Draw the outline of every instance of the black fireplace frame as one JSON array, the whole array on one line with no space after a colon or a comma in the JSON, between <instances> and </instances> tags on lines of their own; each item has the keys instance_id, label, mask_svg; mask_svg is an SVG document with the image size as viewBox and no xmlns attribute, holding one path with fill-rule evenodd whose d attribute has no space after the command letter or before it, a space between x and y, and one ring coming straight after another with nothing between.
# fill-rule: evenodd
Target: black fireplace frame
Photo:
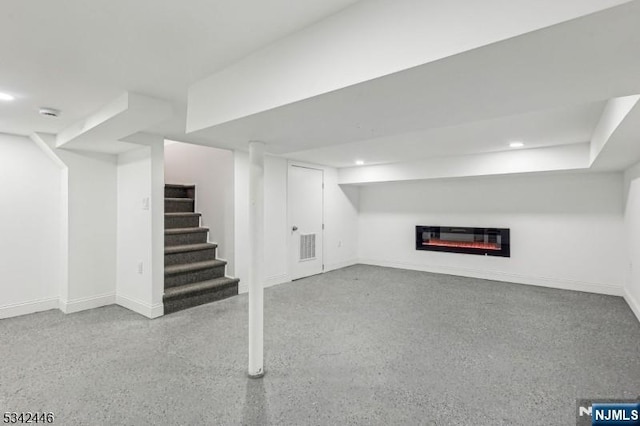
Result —
<instances>
[{"instance_id":1,"label":"black fireplace frame","mask_svg":"<svg viewBox=\"0 0 640 426\"><path fill-rule=\"evenodd\" d=\"M458 253L491 256L506 257L510 257L510 229L506 228L485 228L463 227L439 226L424 226L418 225L416 228L416 250ZM433 235L439 235L442 233L457 233L469 235L480 236L487 235L490 240L500 236L501 243L499 250L483 248L450 246L424 245L422 236L423 232L428 232Z\"/></svg>"}]
</instances>

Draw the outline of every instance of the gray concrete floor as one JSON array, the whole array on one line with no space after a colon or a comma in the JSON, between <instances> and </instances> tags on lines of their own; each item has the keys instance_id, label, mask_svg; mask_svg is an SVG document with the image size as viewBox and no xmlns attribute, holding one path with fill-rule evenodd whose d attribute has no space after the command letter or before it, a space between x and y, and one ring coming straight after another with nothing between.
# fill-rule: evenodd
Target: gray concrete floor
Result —
<instances>
[{"instance_id":1,"label":"gray concrete floor","mask_svg":"<svg viewBox=\"0 0 640 426\"><path fill-rule=\"evenodd\" d=\"M448 424L500 425L575 424L576 399L601 397L630 398L640 395L640 325L622 298L410 271L360 265L266 289L265 334L267 376L261 380L247 379L247 296L243 295L150 321L116 305L70 315L52 311L0 321L0 411L53 411L58 425L206 424L293 425L318 424ZM554 413L558 418L541 417L542 413Z\"/></svg>"}]
</instances>

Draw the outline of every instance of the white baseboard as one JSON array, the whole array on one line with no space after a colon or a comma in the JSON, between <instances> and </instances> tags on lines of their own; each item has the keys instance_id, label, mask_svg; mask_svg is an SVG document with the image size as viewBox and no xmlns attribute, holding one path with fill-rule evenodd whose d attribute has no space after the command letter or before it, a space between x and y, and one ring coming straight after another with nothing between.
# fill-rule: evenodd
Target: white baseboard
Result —
<instances>
[{"instance_id":1,"label":"white baseboard","mask_svg":"<svg viewBox=\"0 0 640 426\"><path fill-rule=\"evenodd\" d=\"M274 276L268 277L265 279L264 288L266 288L277 285L291 282L292 280L290 275L285 273ZM355 259L347 261L329 264L325 264L325 268L323 272L327 272L346 267L355 265L359 262ZM239 294L247 293L248 289L246 285L243 285L242 280L239 289Z\"/></svg>"},{"instance_id":2,"label":"white baseboard","mask_svg":"<svg viewBox=\"0 0 640 426\"><path fill-rule=\"evenodd\" d=\"M114 292L106 294L70 300L67 301L60 299L60 309L67 314L114 304L116 299Z\"/></svg>"},{"instance_id":3,"label":"white baseboard","mask_svg":"<svg viewBox=\"0 0 640 426\"><path fill-rule=\"evenodd\" d=\"M277 285L289 282L291 282L291 277L287 274L280 274L280 275L269 277L265 279L264 288L266 288Z\"/></svg>"},{"instance_id":4,"label":"white baseboard","mask_svg":"<svg viewBox=\"0 0 640 426\"><path fill-rule=\"evenodd\" d=\"M630 292L626 288L625 291L624 298L639 321L640 321L640 302L634 298Z\"/></svg>"},{"instance_id":5,"label":"white baseboard","mask_svg":"<svg viewBox=\"0 0 640 426\"><path fill-rule=\"evenodd\" d=\"M552 288L618 296L624 296L624 290L622 286L618 286L607 284L578 281L574 280L558 279L507 273L498 271L488 271L432 265L426 265L392 261L368 259L360 259L359 263L363 264L388 267L421 271L436 273L469 277L499 281Z\"/></svg>"},{"instance_id":6,"label":"white baseboard","mask_svg":"<svg viewBox=\"0 0 640 426\"><path fill-rule=\"evenodd\" d=\"M354 259L346 261L329 264L325 264L325 267L324 272L327 272L355 265L359 263L357 259Z\"/></svg>"},{"instance_id":7,"label":"white baseboard","mask_svg":"<svg viewBox=\"0 0 640 426\"><path fill-rule=\"evenodd\" d=\"M263 288L266 288L285 283L291 282L290 276L287 274L281 274L276 276L266 277ZM239 294L248 293L248 284L241 280L239 286L238 290Z\"/></svg>"},{"instance_id":8,"label":"white baseboard","mask_svg":"<svg viewBox=\"0 0 640 426\"><path fill-rule=\"evenodd\" d=\"M270 287L276 285L287 283L292 281L290 274L282 274L266 278L264 286L265 288ZM329 264L325 264L324 267L323 273L357 264L357 260L353 259L348 261L340 262Z\"/></svg>"},{"instance_id":9,"label":"white baseboard","mask_svg":"<svg viewBox=\"0 0 640 426\"><path fill-rule=\"evenodd\" d=\"M57 298L50 298L33 301L0 306L0 319L8 318L18 316L59 308L59 299Z\"/></svg>"},{"instance_id":10,"label":"white baseboard","mask_svg":"<svg viewBox=\"0 0 640 426\"><path fill-rule=\"evenodd\" d=\"M152 305L139 300L121 295L116 295L116 304L117 304L132 311L151 319L160 317L164 315L164 307L162 303Z\"/></svg>"},{"instance_id":11,"label":"white baseboard","mask_svg":"<svg viewBox=\"0 0 640 426\"><path fill-rule=\"evenodd\" d=\"M65 301L57 298L53 298L8 305L0 306L0 319L8 318L23 315L54 309L59 309L66 314L73 313L104 306L111 305L115 303L142 315L149 318L156 318L163 315L163 304L150 305L138 300L111 293L96 296Z\"/></svg>"}]
</instances>

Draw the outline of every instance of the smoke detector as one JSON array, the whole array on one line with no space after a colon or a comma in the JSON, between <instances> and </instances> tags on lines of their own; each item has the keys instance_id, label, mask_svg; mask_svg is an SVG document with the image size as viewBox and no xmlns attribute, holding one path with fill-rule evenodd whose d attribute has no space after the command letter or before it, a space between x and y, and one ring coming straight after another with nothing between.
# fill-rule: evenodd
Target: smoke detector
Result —
<instances>
[{"instance_id":1,"label":"smoke detector","mask_svg":"<svg viewBox=\"0 0 640 426\"><path fill-rule=\"evenodd\" d=\"M48 117L57 117L59 116L61 112L59 110L51 108L41 107L39 110L40 115L42 115Z\"/></svg>"}]
</instances>

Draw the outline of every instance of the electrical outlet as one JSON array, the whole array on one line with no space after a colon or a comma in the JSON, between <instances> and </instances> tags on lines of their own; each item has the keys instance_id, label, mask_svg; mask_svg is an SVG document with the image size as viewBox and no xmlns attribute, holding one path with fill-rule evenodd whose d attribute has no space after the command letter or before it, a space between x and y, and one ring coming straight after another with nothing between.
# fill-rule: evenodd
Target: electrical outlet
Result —
<instances>
[{"instance_id":1,"label":"electrical outlet","mask_svg":"<svg viewBox=\"0 0 640 426\"><path fill-rule=\"evenodd\" d=\"M341 247L342 246L342 242L343 241L339 240L338 245L338 247Z\"/></svg>"},{"instance_id":2,"label":"electrical outlet","mask_svg":"<svg viewBox=\"0 0 640 426\"><path fill-rule=\"evenodd\" d=\"M142 209L145 210L149 210L150 208L150 198L148 197L144 197L142 200Z\"/></svg>"},{"instance_id":3,"label":"electrical outlet","mask_svg":"<svg viewBox=\"0 0 640 426\"><path fill-rule=\"evenodd\" d=\"M138 274L143 274L143 262L141 261L139 262L138 262L137 266L137 270Z\"/></svg>"}]
</instances>

